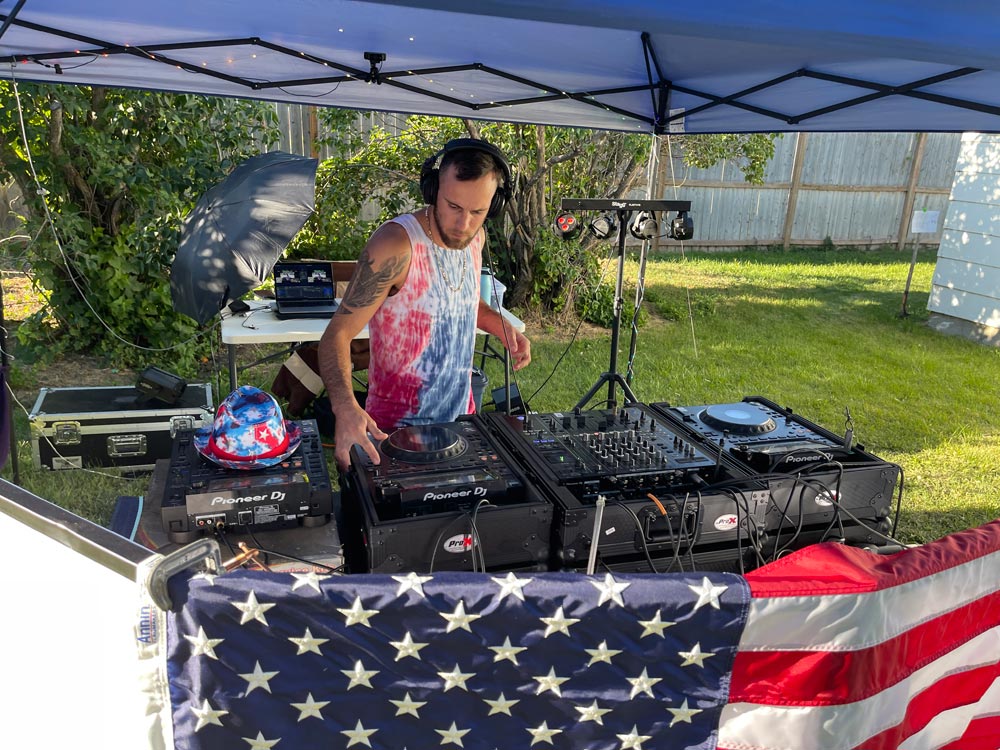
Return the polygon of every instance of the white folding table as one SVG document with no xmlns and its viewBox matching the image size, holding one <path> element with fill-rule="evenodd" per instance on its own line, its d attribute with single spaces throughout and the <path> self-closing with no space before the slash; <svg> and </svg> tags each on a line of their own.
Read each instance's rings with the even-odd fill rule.
<svg viewBox="0 0 1000 750">
<path fill-rule="evenodd" d="M 321 338 L 328 324 L 328 319 L 318 318 L 279 319 L 273 309 L 273 303 L 269 301 L 251 301 L 249 310 L 223 319 L 221 326 L 221 338 L 227 349 L 230 389 L 236 390 L 238 377 L 236 358 L 236 348 L 241 345 L 280 344 L 289 345 L 317 341 Z M 501 346 L 499 354 L 487 347 L 490 356 L 496 356 L 504 361 L 505 392 L 509 394 L 510 380 L 510 362 L 506 348 Z M 519 333 L 525 330 L 525 323 L 508 310 L 501 308 L 501 314 Z M 367 340 L 369 334 L 367 326 L 354 337 Z M 477 330 L 477 334 L 489 336 L 483 331 Z"/>
</svg>

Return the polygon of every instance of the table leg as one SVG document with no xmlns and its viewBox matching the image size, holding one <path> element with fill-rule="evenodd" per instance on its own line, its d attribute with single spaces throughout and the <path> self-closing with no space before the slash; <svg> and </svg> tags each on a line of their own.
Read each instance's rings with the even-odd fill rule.
<svg viewBox="0 0 1000 750">
<path fill-rule="evenodd" d="M 506 404 L 505 413 L 510 414 L 511 410 L 510 372 L 510 356 L 506 347 L 503 347 L 503 358 L 505 382 L 505 394 Z"/>
<path fill-rule="evenodd" d="M 229 379 L 230 383 L 230 392 L 235 391 L 237 387 L 237 377 L 236 354 L 236 346 L 232 344 L 227 344 L 228 354 Z"/>
</svg>

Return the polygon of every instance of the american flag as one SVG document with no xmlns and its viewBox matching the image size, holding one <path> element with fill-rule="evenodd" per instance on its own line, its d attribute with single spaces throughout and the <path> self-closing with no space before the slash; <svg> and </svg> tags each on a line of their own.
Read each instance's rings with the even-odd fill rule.
<svg viewBox="0 0 1000 750">
<path fill-rule="evenodd" d="M 914 749 L 997 750 L 1000 739 L 1000 521 L 887 557 L 833 544 L 814 545 L 746 575 L 699 573 L 661 575 L 504 572 L 333 576 L 242 571 L 176 580 L 170 594 L 178 609 L 167 616 L 162 679 L 148 682 L 151 706 L 162 700 L 173 717 L 159 728 L 162 745 L 179 748 L 457 748 L 474 749 L 559 748 L 590 749 L 718 748 L 727 750 Z"/>
</svg>

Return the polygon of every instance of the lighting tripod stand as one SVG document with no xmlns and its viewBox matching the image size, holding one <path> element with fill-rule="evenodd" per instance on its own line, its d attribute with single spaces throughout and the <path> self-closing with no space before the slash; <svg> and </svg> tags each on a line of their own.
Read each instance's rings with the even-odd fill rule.
<svg viewBox="0 0 1000 750">
<path fill-rule="evenodd" d="M 633 211 L 662 212 L 675 211 L 685 213 L 691 209 L 690 201 L 598 199 L 562 199 L 561 211 L 585 211 L 590 210 L 616 213 L 618 230 L 617 247 L 617 266 L 609 369 L 601 374 L 589 391 L 578 401 L 575 408 L 583 409 L 605 383 L 608 387 L 607 407 L 612 408 L 616 406 L 615 391 L 616 384 L 620 386 L 624 395 L 624 403 L 633 403 L 638 401 L 626 380 L 618 371 L 618 351 L 620 336 L 621 315 L 623 304 L 623 285 L 625 250 L 629 221 Z"/>
</svg>

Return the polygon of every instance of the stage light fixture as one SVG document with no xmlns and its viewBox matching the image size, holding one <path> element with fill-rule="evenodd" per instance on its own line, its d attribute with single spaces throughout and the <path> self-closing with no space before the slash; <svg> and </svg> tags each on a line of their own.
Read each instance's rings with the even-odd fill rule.
<svg viewBox="0 0 1000 750">
<path fill-rule="evenodd" d="M 645 210 L 636 213 L 629 225 L 629 230 L 633 237 L 642 240 L 651 239 L 657 236 L 659 231 L 658 221 L 653 213 Z"/>
<path fill-rule="evenodd" d="M 599 239 L 608 239 L 617 233 L 617 221 L 614 213 L 607 213 L 593 220 L 588 227 L 590 233 Z"/>
<path fill-rule="evenodd" d="M 693 220 L 686 211 L 680 211 L 677 215 L 671 222 L 671 237 L 676 240 L 689 240 L 693 238 Z"/>
<path fill-rule="evenodd" d="M 580 223 L 572 213 L 564 212 L 559 214 L 556 218 L 554 226 L 556 233 L 564 240 L 568 240 L 572 239 L 578 235 L 580 231 Z"/>
</svg>

